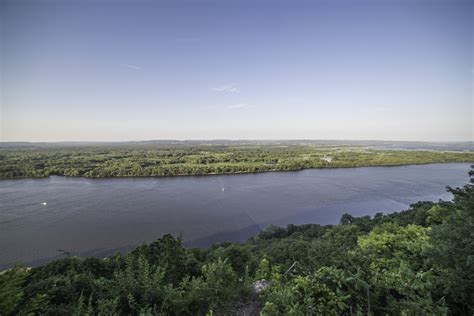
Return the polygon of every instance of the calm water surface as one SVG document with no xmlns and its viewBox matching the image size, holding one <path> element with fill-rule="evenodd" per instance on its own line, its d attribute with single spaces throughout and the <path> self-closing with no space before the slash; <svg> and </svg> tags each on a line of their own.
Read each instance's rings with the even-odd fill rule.
<svg viewBox="0 0 474 316">
<path fill-rule="evenodd" d="M 5 268 L 16 262 L 38 264 L 60 256 L 59 248 L 74 254 L 104 256 L 118 250 L 126 250 L 142 243 L 152 241 L 166 233 L 181 234 L 186 244 L 190 246 L 206 246 L 212 242 L 225 240 L 242 241 L 271 223 L 278 225 L 310 223 L 328 224 L 337 223 L 341 215 L 347 212 L 357 216 L 407 209 L 409 204 L 422 200 L 452 199 L 445 186 L 461 186 L 468 181 L 469 164 L 433 164 L 416 166 L 305 170 L 304 171 L 222 176 L 155 178 L 129 178 L 95 179 L 56 177 L 44 179 L 0 180 L 0 268 Z"/>
</svg>

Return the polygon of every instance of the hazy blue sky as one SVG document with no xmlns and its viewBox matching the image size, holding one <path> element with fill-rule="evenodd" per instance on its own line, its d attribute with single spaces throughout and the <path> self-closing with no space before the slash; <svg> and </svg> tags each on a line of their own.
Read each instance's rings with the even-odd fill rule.
<svg viewBox="0 0 474 316">
<path fill-rule="evenodd" d="M 1 121 L 0 140 L 14 141 L 184 139 L 230 138 L 235 139 L 351 139 L 417 140 L 473 140 L 473 1 L 442 1 L 390 0 L 376 1 L 163 1 L 1 1 Z"/>
</svg>

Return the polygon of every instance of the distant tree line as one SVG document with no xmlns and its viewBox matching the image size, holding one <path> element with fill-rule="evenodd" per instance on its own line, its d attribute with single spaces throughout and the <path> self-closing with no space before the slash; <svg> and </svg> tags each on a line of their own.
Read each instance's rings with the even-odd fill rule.
<svg viewBox="0 0 474 316">
<path fill-rule="evenodd" d="M 284 146 L 262 145 L 247 145 L 229 146 L 215 145 L 160 147 L 162 146 L 148 146 L 83 147 L 45 148 L 0 148 L 0 178 L 24 178 L 47 177 L 52 175 L 94 177 L 116 177 L 139 176 L 155 177 L 164 176 L 251 173 L 274 171 L 287 171 L 314 168 L 354 167 L 369 166 L 391 166 L 413 164 L 457 162 L 474 163 L 474 152 L 403 151 L 337 147 L 316 147 L 312 145 L 294 145 Z"/>
</svg>

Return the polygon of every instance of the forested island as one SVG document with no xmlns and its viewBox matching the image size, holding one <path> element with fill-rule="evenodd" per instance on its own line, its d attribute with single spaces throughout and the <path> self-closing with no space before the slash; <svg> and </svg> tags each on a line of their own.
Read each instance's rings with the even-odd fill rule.
<svg viewBox="0 0 474 316">
<path fill-rule="evenodd" d="M 64 144 L 24 144 L 5 146 L 0 146 L 0 178 L 25 178 L 46 177 L 54 175 L 65 176 L 79 176 L 95 178 L 108 177 L 125 177 L 136 176 L 147 177 L 193 175 L 229 174 L 300 170 L 312 168 L 326 168 L 388 166 L 435 163 L 474 163 L 474 154 L 473 150 L 441 150 L 439 145 L 433 150 L 420 150 L 424 144 L 418 144 L 415 150 L 399 149 L 386 149 L 394 144 L 378 144 L 374 147 L 371 143 L 319 142 L 284 142 L 154 142 L 87 144 L 76 143 Z"/>
<path fill-rule="evenodd" d="M 208 249 L 183 249 L 180 238 L 166 235 L 154 242 L 140 246 L 128 254 L 118 254 L 105 258 L 83 258 L 71 256 L 36 268 L 16 267 L 0 273 L 0 315 L 46 314 L 51 315 L 240 315 L 245 312 L 251 315 L 360 315 L 472 315 L 474 311 L 474 185 L 471 171 L 471 183 L 461 188 L 447 188 L 455 196 L 452 202 L 419 202 L 402 212 L 385 215 L 379 213 L 373 217 L 354 217 L 348 214 L 343 215 L 338 225 L 323 226 L 312 224 L 299 226 L 289 225 L 285 228 L 271 226 L 246 242 L 239 244 L 229 242 L 217 244 Z M 266 287 L 257 295 L 252 286 L 259 280 Z"/>
</svg>

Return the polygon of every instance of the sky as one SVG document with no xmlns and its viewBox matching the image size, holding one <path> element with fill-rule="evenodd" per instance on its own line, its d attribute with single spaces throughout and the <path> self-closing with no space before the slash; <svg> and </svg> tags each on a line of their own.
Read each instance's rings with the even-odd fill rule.
<svg viewBox="0 0 474 316">
<path fill-rule="evenodd" d="M 474 133 L 473 94 L 473 20 L 474 2 L 453 0 L 313 1 L 231 1 L 140 1 L 82 0 L 46 1 L 0 0 L 0 141 L 110 141 L 172 139 L 292 139 L 472 141 Z"/>
</svg>

